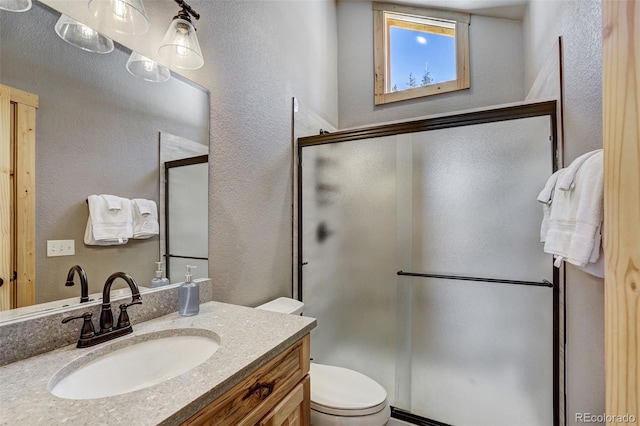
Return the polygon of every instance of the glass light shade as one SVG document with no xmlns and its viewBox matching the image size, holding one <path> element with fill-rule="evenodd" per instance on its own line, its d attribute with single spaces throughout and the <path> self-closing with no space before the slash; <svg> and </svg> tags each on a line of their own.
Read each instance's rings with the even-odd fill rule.
<svg viewBox="0 0 640 426">
<path fill-rule="evenodd" d="M 169 80 L 170 76 L 170 70 L 167 68 L 144 56 L 136 52 L 132 52 L 127 62 L 126 67 L 129 72 L 134 76 L 142 78 L 147 81 L 152 82 L 163 82 Z"/>
<path fill-rule="evenodd" d="M 112 40 L 106 37 L 89 27 L 65 15 L 61 15 L 55 26 L 56 33 L 66 42 L 74 46 L 86 51 L 104 54 L 108 53 L 114 50 L 114 45 Z"/>
<path fill-rule="evenodd" d="M 143 5 L 142 0 L 89 0 L 88 7 L 91 13 L 98 21 L 102 25 L 119 33 L 135 35 L 136 34 L 142 34 L 148 31 L 149 27 L 149 19 Z"/>
<path fill-rule="evenodd" d="M 170 67 L 175 67 L 183 69 L 197 69 L 203 66 L 204 61 L 197 37 L 195 28 L 192 23 L 180 18 L 175 18 L 172 22 L 162 41 L 161 45 L 158 51 L 160 55 Z"/>
<path fill-rule="evenodd" d="M 0 9 L 13 12 L 24 12 L 29 10 L 32 6 L 32 0 L 0 0 Z"/>
</svg>

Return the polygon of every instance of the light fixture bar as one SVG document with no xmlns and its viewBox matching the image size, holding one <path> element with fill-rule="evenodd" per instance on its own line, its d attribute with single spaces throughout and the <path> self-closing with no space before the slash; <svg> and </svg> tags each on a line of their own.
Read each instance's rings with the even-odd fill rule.
<svg viewBox="0 0 640 426">
<path fill-rule="evenodd" d="M 197 20 L 199 20 L 200 16 L 194 9 L 183 0 L 174 0 L 187 14 L 192 16 Z"/>
</svg>

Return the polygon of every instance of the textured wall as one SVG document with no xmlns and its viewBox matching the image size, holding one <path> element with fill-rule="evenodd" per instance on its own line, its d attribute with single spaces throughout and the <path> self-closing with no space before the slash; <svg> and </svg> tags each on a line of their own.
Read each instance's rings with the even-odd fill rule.
<svg viewBox="0 0 640 426">
<path fill-rule="evenodd" d="M 373 86 L 374 82 L 373 59 L 373 16 L 371 2 L 365 1 L 349 2 L 338 2 L 339 72 L 339 127 L 344 128 L 445 112 L 518 101 L 524 98 L 522 27 L 520 22 L 476 15 L 472 15 L 470 29 L 470 67 L 471 89 L 374 107 Z"/>
<path fill-rule="evenodd" d="M 211 91 L 210 199 L 209 210 L 209 273 L 213 280 L 215 300 L 248 305 L 256 305 L 278 296 L 291 295 L 291 182 L 290 173 L 291 151 L 291 97 L 296 96 L 310 108 L 331 122 L 337 123 L 337 36 L 334 1 L 220 2 L 199 1 L 194 4 L 202 9 L 204 23 L 199 25 L 199 37 L 207 40 L 205 68 L 194 77 Z"/>
<path fill-rule="evenodd" d="M 602 147 L 601 42 L 601 6 L 599 0 L 574 0 L 570 1 L 534 1 L 529 4 L 524 21 L 525 78 L 528 90 L 542 66 L 543 62 L 559 36 L 563 39 L 564 110 L 566 164 L 585 152 Z M 567 269 L 566 298 L 566 326 L 567 344 L 566 348 L 567 402 L 566 412 L 568 424 L 576 424 L 575 413 L 605 413 L 604 370 L 604 282 L 569 265 Z"/>
<path fill-rule="evenodd" d="M 79 287 L 64 287 L 67 270 L 74 264 L 81 264 L 88 273 L 90 292 L 100 292 L 107 276 L 118 270 L 131 273 L 140 285 L 147 285 L 153 276 L 159 249 L 158 237 L 147 240 L 131 240 L 127 245 L 107 247 L 84 246 L 83 239 L 88 213 L 85 198 L 91 194 L 114 194 L 129 198 L 146 198 L 158 201 L 158 132 L 165 131 L 205 143 L 208 139 L 208 94 L 176 79 L 159 85 L 148 83 L 130 75 L 125 68 L 129 53 L 119 48 L 107 55 L 92 54 L 68 45 L 55 35 L 53 27 L 59 15 L 37 6 L 26 13 L 0 12 L 2 47 L 0 58 L 3 84 L 38 94 L 40 101 L 36 126 L 36 303 L 80 295 Z M 68 257 L 46 257 L 46 241 L 50 239 L 75 239 L 76 256 Z"/>
</svg>

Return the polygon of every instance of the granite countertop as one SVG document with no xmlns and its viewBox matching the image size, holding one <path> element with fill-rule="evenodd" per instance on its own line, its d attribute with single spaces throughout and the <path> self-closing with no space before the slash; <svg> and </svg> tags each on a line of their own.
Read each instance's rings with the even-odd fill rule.
<svg viewBox="0 0 640 426">
<path fill-rule="evenodd" d="M 87 349 L 78 349 L 73 345 L 0 367 L 0 425 L 66 424 L 79 425 L 155 425 L 159 424 L 174 425 L 185 420 L 231 388 L 249 374 L 308 333 L 316 324 L 315 319 L 264 311 L 216 302 L 209 302 L 201 305 L 199 314 L 191 317 L 182 317 L 175 313 L 134 325 L 132 334 Z M 53 396 L 48 389 L 48 381 L 61 367 L 85 354 L 115 342 L 152 332 L 180 328 L 203 328 L 215 332 L 220 338 L 220 347 L 207 361 L 180 376 L 141 390 L 111 397 L 85 400 L 70 400 Z"/>
</svg>

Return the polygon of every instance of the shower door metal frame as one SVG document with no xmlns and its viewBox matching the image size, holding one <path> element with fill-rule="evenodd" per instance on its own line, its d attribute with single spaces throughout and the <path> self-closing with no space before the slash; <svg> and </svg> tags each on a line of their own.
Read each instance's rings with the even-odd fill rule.
<svg viewBox="0 0 640 426">
<path fill-rule="evenodd" d="M 161 254 L 165 259 L 165 276 L 169 278 L 170 270 L 170 258 L 178 258 L 200 260 L 208 260 L 208 257 L 183 256 L 171 254 L 170 247 L 170 228 L 169 223 L 170 205 L 169 201 L 170 197 L 169 180 L 169 176 L 171 169 L 187 166 L 208 163 L 208 154 L 184 158 L 165 162 L 165 178 L 164 182 L 165 188 L 164 194 L 165 194 L 164 230 L 165 244 L 165 253 Z"/>
<path fill-rule="evenodd" d="M 298 172 L 297 177 L 297 207 L 298 229 L 297 241 L 298 247 L 297 272 L 297 294 L 299 300 L 303 300 L 303 243 L 302 238 L 303 234 L 302 179 L 303 168 L 302 161 L 302 149 L 311 146 L 339 143 L 388 136 L 481 124 L 543 116 L 549 116 L 551 128 L 552 167 L 553 173 L 559 169 L 558 123 L 557 101 L 547 101 L 500 107 L 477 111 L 457 113 L 436 117 L 390 124 L 334 132 L 299 138 L 297 149 Z M 561 282 L 559 269 L 552 266 L 553 272 L 553 424 L 557 426 L 561 424 L 560 412 L 560 404 L 564 402 L 564 395 L 560 396 L 560 379 L 566 375 L 561 373 L 565 366 L 561 364 L 560 349 L 566 343 L 560 341 L 561 314 L 560 309 Z M 565 315 L 563 303 L 562 321 L 564 321 Z M 562 423 L 566 423 L 566 414 Z M 440 424 L 436 422 L 431 424 Z"/>
</svg>

